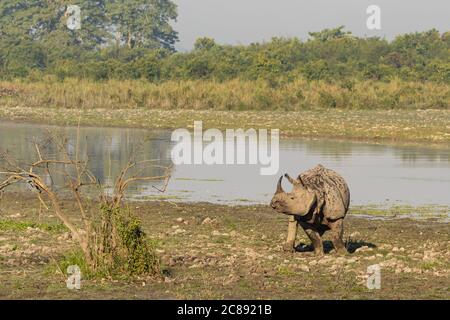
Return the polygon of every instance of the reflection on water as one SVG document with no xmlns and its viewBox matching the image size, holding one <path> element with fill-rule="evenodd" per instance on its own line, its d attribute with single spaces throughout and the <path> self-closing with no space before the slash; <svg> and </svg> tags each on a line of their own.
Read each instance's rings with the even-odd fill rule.
<svg viewBox="0 0 450 320">
<path fill-rule="evenodd" d="M 149 132 L 144 130 L 103 128 L 81 128 L 79 150 L 80 158 L 88 160 L 90 170 L 107 190 L 111 187 L 121 170 L 127 165 L 131 155 L 135 155 L 139 160 L 146 159 L 163 159 L 155 163 L 162 165 L 170 165 L 170 151 L 167 142 L 171 139 L 168 132 L 158 134 Z M 6 151 L 17 159 L 23 168 L 27 168 L 27 164 L 30 164 L 38 160 L 33 144 L 35 140 L 42 141 L 49 135 L 49 131 L 67 137 L 66 150 L 74 158 L 77 141 L 77 129 L 72 127 L 64 128 L 25 124 L 5 123 L 0 122 L 0 149 Z M 152 193 L 156 191 L 152 186 L 159 184 L 156 182 L 137 182 L 130 188 L 129 196 L 135 197 Z M 53 188 L 60 191 L 64 185 L 63 174 L 52 173 L 53 181 L 47 178 L 47 183 L 53 183 Z M 164 169 L 152 167 L 144 170 L 140 175 L 147 176 L 164 175 Z M 55 146 L 48 147 L 45 153 L 56 157 L 57 151 Z"/>
<path fill-rule="evenodd" d="M 233 204 L 268 203 L 275 188 L 277 177 L 286 171 L 293 175 L 320 163 L 341 173 L 347 181 L 351 190 L 352 204 L 398 204 L 421 205 L 429 204 L 450 205 L 449 193 L 450 187 L 450 149 L 435 149 L 422 147 L 377 145 L 364 143 L 326 140 L 299 139 L 285 139 L 280 141 L 280 173 L 276 176 L 260 176 L 258 165 L 181 165 L 175 167 L 166 196 L 174 200 L 193 201 L 204 201 Z M 141 144 L 143 153 L 147 159 L 160 159 L 160 164 L 167 165 L 170 161 L 170 131 L 155 132 L 133 129 L 99 128 L 82 128 L 81 135 L 86 143 L 81 146 L 82 152 L 88 155 L 92 172 L 105 185 L 111 184 L 118 172 L 127 162 L 131 153 Z M 0 149 L 6 149 L 22 161 L 29 163 L 36 160 L 30 141 L 33 137 L 44 137 L 46 126 L 24 124 L 0 123 Z M 136 200 L 148 199 L 160 196 L 153 187 L 154 182 L 139 182 L 128 194 L 129 198 Z M 68 146 L 69 150 L 75 145 L 76 129 L 72 128 L 61 128 L 69 138 Z M 162 169 L 147 169 L 146 175 L 160 175 Z"/>
</svg>

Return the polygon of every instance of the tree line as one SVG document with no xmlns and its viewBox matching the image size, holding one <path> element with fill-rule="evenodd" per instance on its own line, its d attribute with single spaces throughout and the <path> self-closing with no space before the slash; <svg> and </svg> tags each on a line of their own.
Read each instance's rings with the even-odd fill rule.
<svg viewBox="0 0 450 320">
<path fill-rule="evenodd" d="M 309 39 L 303 41 L 297 38 L 274 38 L 266 42 L 247 45 L 220 45 L 210 38 L 198 38 L 193 49 L 187 52 L 176 52 L 175 45 L 179 36 L 170 24 L 177 19 L 177 7 L 171 0 L 155 0 L 69 1 L 82 8 L 82 28 L 78 30 L 67 29 L 66 1 L 43 1 L 4 0 L 0 4 L 0 77 L 4 79 L 22 78 L 40 79 L 45 75 L 51 75 L 61 79 L 72 77 L 98 80 L 117 79 L 146 79 L 152 82 L 161 82 L 169 80 L 192 80 L 205 79 L 217 81 L 225 81 L 233 79 L 252 80 L 264 80 L 274 85 L 293 81 L 297 79 L 333 81 L 342 80 L 352 87 L 352 81 L 359 80 L 387 81 L 394 79 L 450 83 L 450 31 L 442 33 L 436 30 L 399 35 L 391 41 L 377 37 L 355 37 L 342 26 L 309 33 Z"/>
</svg>

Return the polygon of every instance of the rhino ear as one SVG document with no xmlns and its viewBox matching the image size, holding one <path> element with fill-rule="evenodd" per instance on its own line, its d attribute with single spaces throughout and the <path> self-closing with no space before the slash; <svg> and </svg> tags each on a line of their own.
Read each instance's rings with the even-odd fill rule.
<svg viewBox="0 0 450 320">
<path fill-rule="evenodd" d="M 298 184 L 304 188 L 305 188 L 305 185 L 300 175 L 297 177 L 297 180 Z"/>
<path fill-rule="evenodd" d="M 285 173 L 285 175 L 284 175 L 290 183 L 294 185 L 295 186 L 299 184 L 299 181 L 290 177 L 289 174 Z"/>
<path fill-rule="evenodd" d="M 300 176 L 300 175 L 295 179 L 291 178 L 286 172 L 285 176 L 293 185 L 294 189 L 292 190 L 301 190 L 305 189 L 305 186 Z"/>
</svg>

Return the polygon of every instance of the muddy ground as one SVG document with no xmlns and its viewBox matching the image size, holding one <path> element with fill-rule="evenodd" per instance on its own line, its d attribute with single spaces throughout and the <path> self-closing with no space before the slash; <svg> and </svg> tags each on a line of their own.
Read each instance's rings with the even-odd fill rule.
<svg viewBox="0 0 450 320">
<path fill-rule="evenodd" d="M 157 279 L 83 279 L 81 291 L 67 289 L 60 262 L 63 257 L 77 248 L 67 231 L 50 212 L 39 213 L 39 204 L 36 199 L 25 199 L 14 194 L 0 199 L 0 299 L 245 299 L 450 299 L 450 224 L 436 219 L 415 220 L 410 218 L 370 219 L 351 214 L 346 218 L 345 239 L 350 253 L 340 256 L 333 252 L 330 242 L 326 241 L 327 255 L 317 258 L 305 245 L 309 243 L 305 234 L 299 230 L 297 253 L 282 252 L 282 247 L 287 227 L 287 217 L 275 214 L 266 206 L 225 206 L 202 203 L 191 204 L 162 202 L 133 203 L 129 205 L 142 220 L 145 231 L 157 244 L 164 269 L 164 276 Z M 370 290 L 366 287 L 367 267 L 374 264 L 381 265 L 381 289 Z M 65 209 L 71 211 L 74 204 L 64 203 Z"/>
</svg>

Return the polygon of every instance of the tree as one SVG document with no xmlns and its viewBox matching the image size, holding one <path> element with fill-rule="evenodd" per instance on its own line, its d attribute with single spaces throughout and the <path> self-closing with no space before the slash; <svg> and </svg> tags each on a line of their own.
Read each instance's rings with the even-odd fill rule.
<svg viewBox="0 0 450 320">
<path fill-rule="evenodd" d="M 321 31 L 317 32 L 311 32 L 307 33 L 314 39 L 312 40 L 327 41 L 333 39 L 343 38 L 346 37 L 351 36 L 351 32 L 344 31 L 342 30 L 346 27 L 344 26 L 339 26 L 339 27 L 331 29 L 325 29 Z"/>
<path fill-rule="evenodd" d="M 194 50 L 209 50 L 215 47 L 216 45 L 215 40 L 211 38 L 206 37 L 202 37 L 197 39 L 194 44 Z"/>
<path fill-rule="evenodd" d="M 106 29 L 105 0 L 90 1 L 88 0 L 81 0 L 71 1 L 70 4 L 79 6 L 81 10 L 81 18 L 82 28 L 78 30 L 70 30 L 66 24 L 68 18 L 66 14 L 67 6 L 66 1 L 54 1 L 38 0 L 34 1 L 14 0 L 5 0 L 0 2 L 0 34 L 2 38 L 25 39 L 29 39 L 43 43 L 50 47 L 63 49 L 67 46 L 74 45 L 81 46 L 85 48 L 93 48 L 101 45 L 105 42 L 108 35 Z"/>
<path fill-rule="evenodd" d="M 10 77 L 10 78 L 27 76 L 31 69 L 37 69 L 44 70 L 47 66 L 45 51 L 41 46 L 35 44 L 29 39 L 21 39 L 5 38 L 0 43 L 0 70 L 3 70 L 0 74 L 4 72 L 4 76 Z"/>
<path fill-rule="evenodd" d="M 177 19 L 177 9 L 175 4 L 169 0 L 114 0 L 107 3 L 107 13 L 111 19 L 112 27 L 116 32 L 116 37 L 118 44 L 124 43 L 130 48 L 137 47 L 156 48 L 164 48 L 174 50 L 174 45 L 178 38 L 177 32 L 173 30 L 170 22 Z"/>
</svg>

